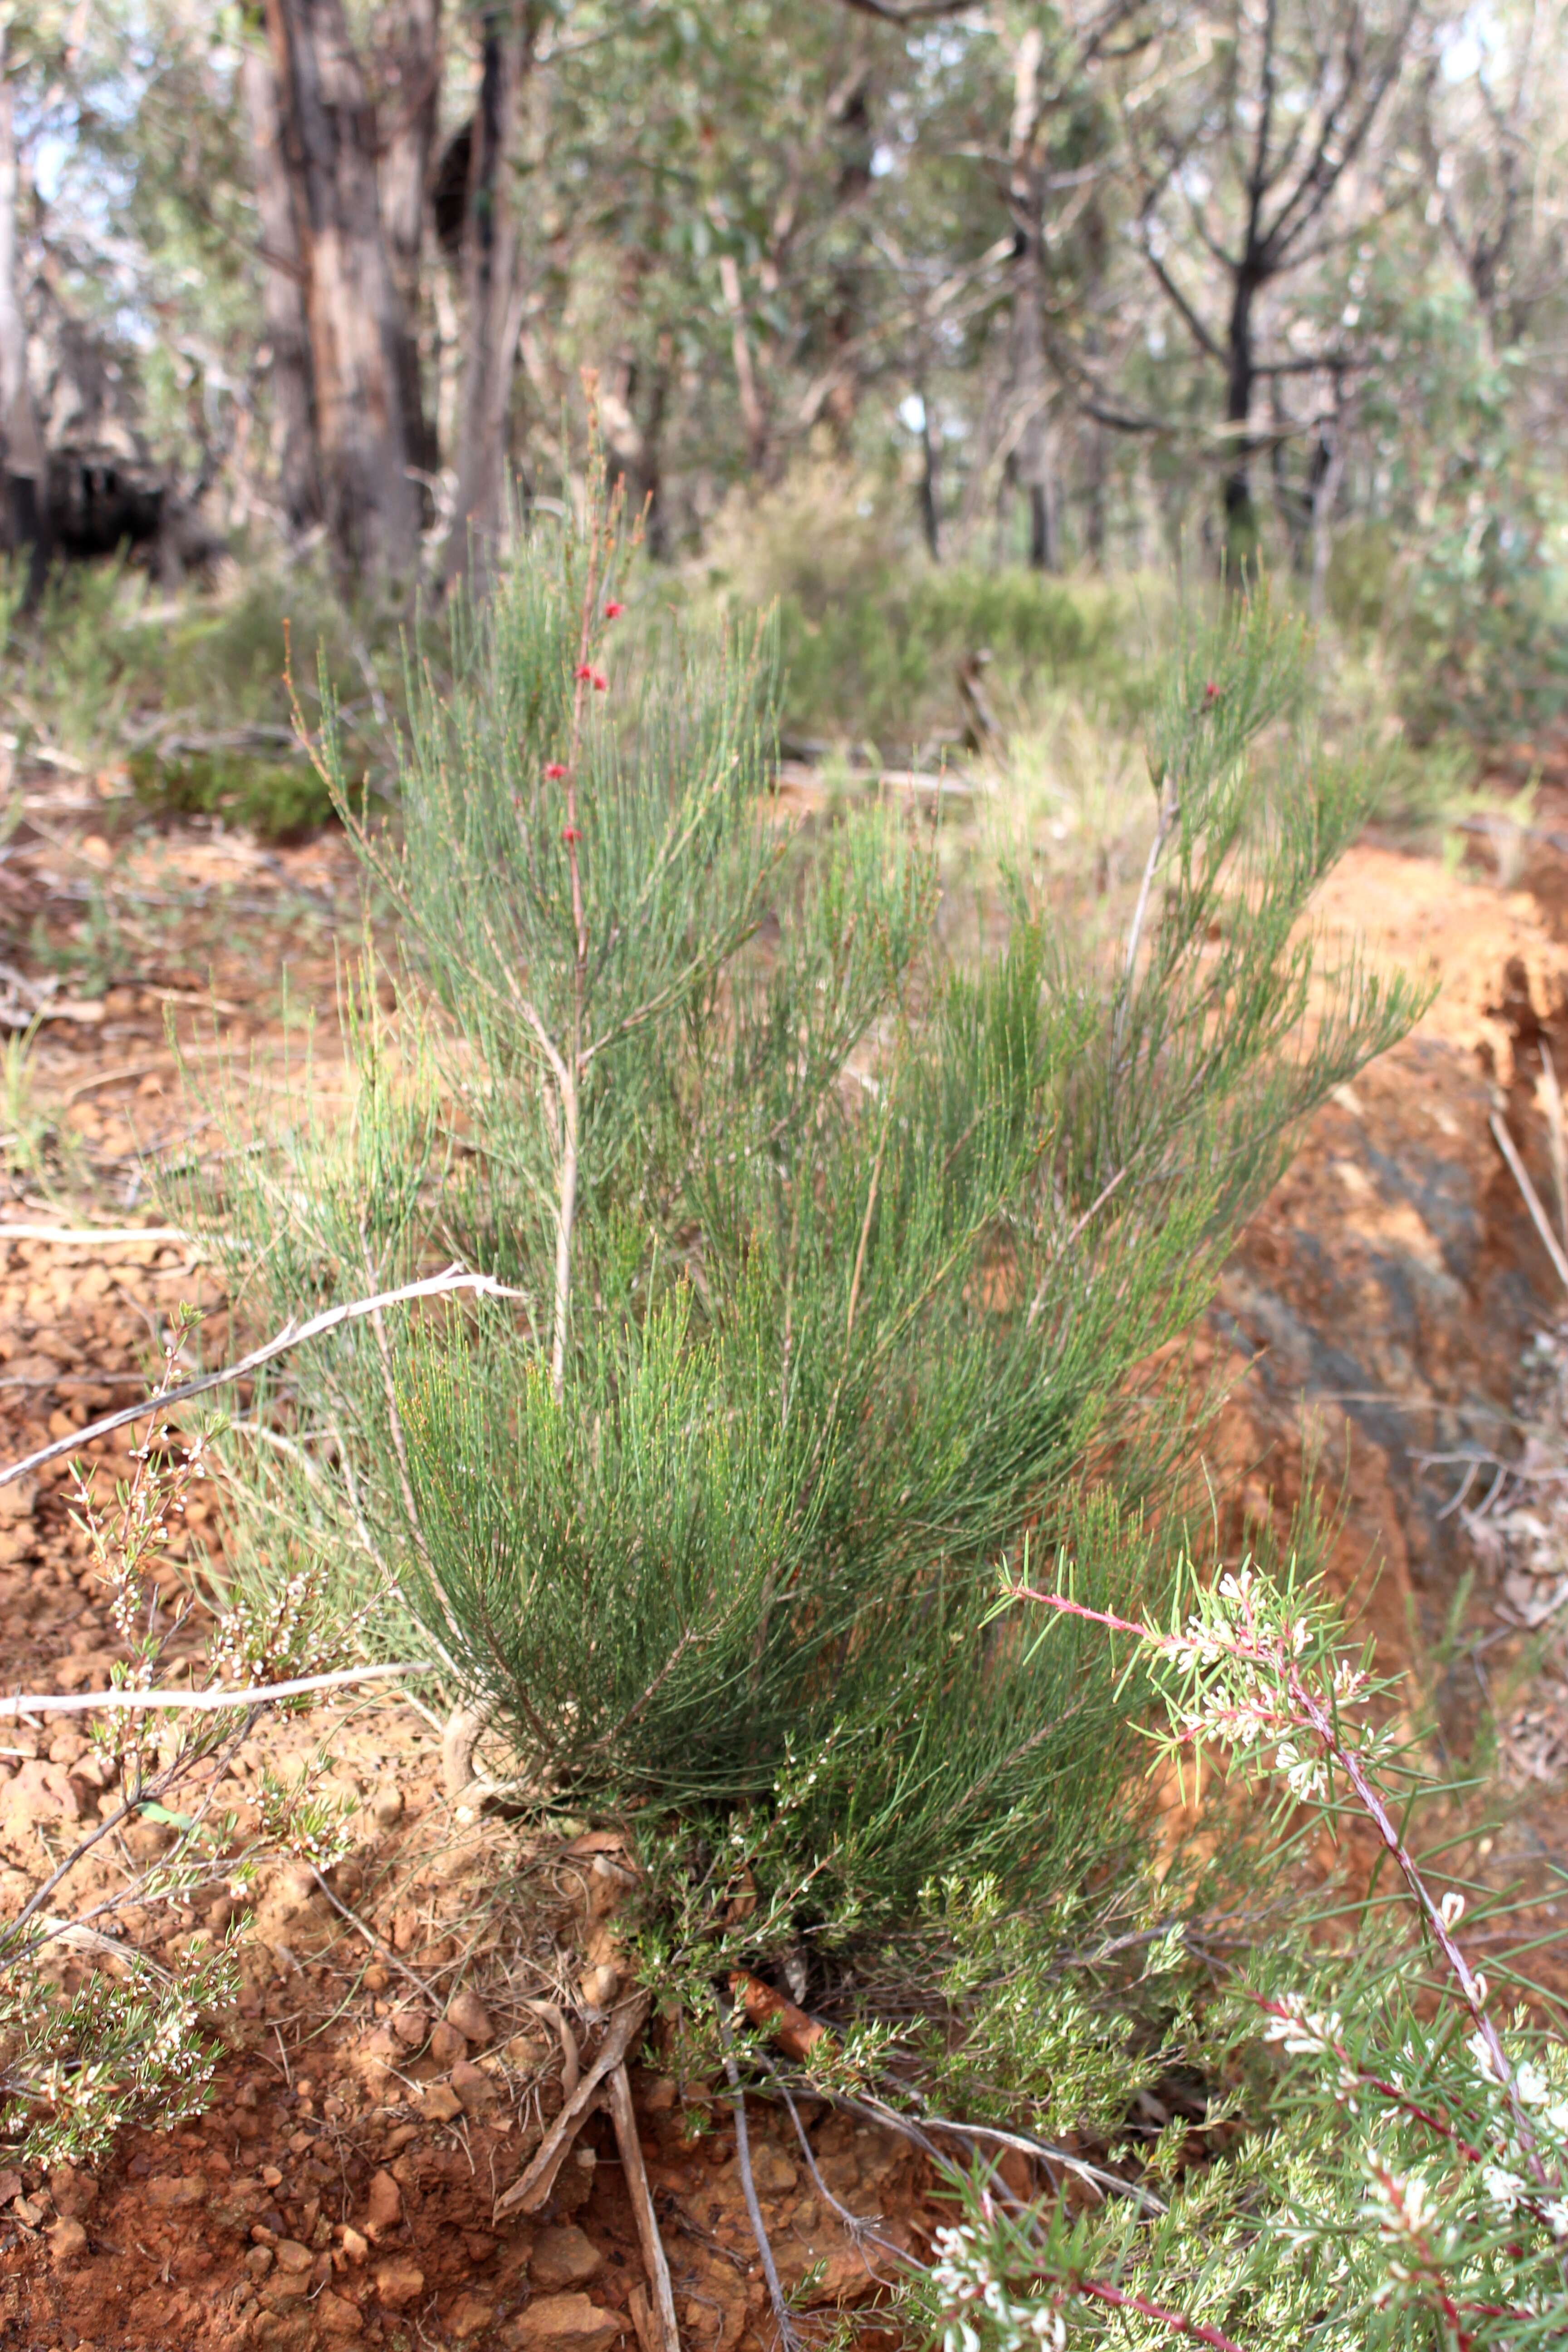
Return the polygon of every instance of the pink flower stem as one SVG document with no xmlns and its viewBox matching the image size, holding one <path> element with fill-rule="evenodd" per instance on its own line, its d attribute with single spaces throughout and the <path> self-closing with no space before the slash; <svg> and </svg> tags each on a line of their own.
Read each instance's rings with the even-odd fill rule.
<svg viewBox="0 0 1568 2352">
<path fill-rule="evenodd" d="M 1067 2282 L 1076 2294 L 1118 2308 L 1129 2309 L 1163 2325 L 1189 2340 L 1213 2347 L 1215 2352 L 1243 2352 L 1243 2347 L 1220 2331 L 1161 2306 L 1140 2294 L 1121 2290 L 1103 2281 L 1073 2276 Z"/>
<path fill-rule="evenodd" d="M 1379 1791 L 1369 1779 L 1355 1750 L 1346 1745 L 1321 1698 L 1303 1682 L 1292 1656 L 1279 1644 L 1266 1644 L 1256 1639 L 1231 1641 L 1230 1654 L 1276 1672 L 1286 1686 L 1295 1727 L 1310 1731 L 1341 1771 L 1399 1871 L 1440 1951 L 1487 2050 L 1495 2078 L 1507 2095 L 1519 2142 L 1539 2187 L 1551 2192 L 1561 2185 L 1552 2180 L 1539 2155 L 1534 2134 L 1518 2093 L 1512 2070 L 1487 2008 L 1484 1994 L 1403 1840 Z M 1091 1610 L 1066 1596 L 1017 1586 L 1016 1595 L 1118 1632 L 1130 1633 L 1165 1655 L 1180 1645 L 1173 1637 L 1109 1613 Z M 1251 1631 L 1251 1608 L 1245 1603 Z"/>
</svg>

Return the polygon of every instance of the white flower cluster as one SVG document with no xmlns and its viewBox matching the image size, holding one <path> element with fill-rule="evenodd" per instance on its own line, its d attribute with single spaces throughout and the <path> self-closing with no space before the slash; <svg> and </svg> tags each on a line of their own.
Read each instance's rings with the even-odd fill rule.
<svg viewBox="0 0 1568 2352">
<path fill-rule="evenodd" d="M 319 1559 L 289 1575 L 279 1587 L 258 1597 L 242 1593 L 218 1619 L 211 1642 L 211 1655 L 220 1678 L 247 1687 L 331 1671 L 352 1661 L 369 1610 L 339 1622 L 324 1606 L 326 1565 Z"/>
<path fill-rule="evenodd" d="M 1272 2042 L 1282 2042 L 1287 2053 L 1310 2055 L 1342 2054 L 1342 2018 L 1337 2011 L 1324 2014 L 1308 2010 L 1300 1994 L 1289 1993 L 1280 1996 L 1264 2029 L 1264 2039 Z"/>
<path fill-rule="evenodd" d="M 1066 2321 L 1060 2302 L 1035 2289 L 1027 2300 L 1017 2300 L 996 2270 L 988 2249 L 969 2231 L 953 2227 L 937 2231 L 933 2243 L 937 2259 L 930 2273 L 930 2284 L 944 2307 L 942 2335 L 943 2352 L 981 2352 L 983 2339 L 976 2321 L 984 2312 L 1006 2352 L 1024 2352 L 1024 2347 L 1045 2347 L 1045 2352 L 1066 2352 Z"/>
</svg>

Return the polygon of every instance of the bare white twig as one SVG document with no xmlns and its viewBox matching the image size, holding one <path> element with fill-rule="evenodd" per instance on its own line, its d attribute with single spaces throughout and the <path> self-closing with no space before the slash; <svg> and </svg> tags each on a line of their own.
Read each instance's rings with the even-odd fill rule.
<svg viewBox="0 0 1568 2352">
<path fill-rule="evenodd" d="M 744 2088 L 733 2053 L 728 2025 L 721 2012 L 717 2022 L 724 2048 L 724 2065 L 735 2118 L 737 2165 L 751 2227 L 759 2255 L 778 2334 L 779 2352 L 799 2352 L 800 2338 L 794 2324 L 790 2305 L 783 2288 L 763 2215 L 752 2166 Z"/>
<path fill-rule="evenodd" d="M 33 1223 L 15 1223 L 0 1222 L 0 1240 L 25 1240 L 61 1245 L 120 1245 L 139 1242 L 164 1244 L 176 1243 L 193 1247 L 198 1245 L 198 1237 L 181 1229 L 168 1226 L 114 1227 L 77 1229 Z"/>
<path fill-rule="evenodd" d="M 1568 1290 L 1568 1258 L 1556 1236 L 1508 1129 L 1500 1115 L 1494 1112 L 1489 1120 L 1491 1130 L 1515 1179 L 1528 1211 L 1564 1288 Z"/>
<path fill-rule="evenodd" d="M 1568 1124 L 1565 1120 L 1563 1097 L 1549 1044 L 1543 1034 L 1539 1042 L 1542 1068 L 1542 1090 L 1547 1108 L 1547 1122 L 1560 1235 L 1568 1241 Z"/>
<path fill-rule="evenodd" d="M 291 1320 L 281 1332 L 233 1365 L 198 1378 L 98 1420 L 0 1470 L 0 1487 L 34 1469 L 115 1430 L 153 1416 L 175 1404 L 238 1380 L 299 1345 L 350 1321 L 375 1314 L 387 1306 L 464 1290 L 498 1298 L 516 1298 L 524 1295 L 500 1284 L 492 1276 L 472 1273 L 455 1263 L 438 1274 L 368 1298 L 357 1299 L 329 1309 L 300 1325 Z"/>
<path fill-rule="evenodd" d="M 302 1695 L 377 1680 L 433 1671 L 424 1661 L 348 1668 L 267 1685 L 216 1685 L 189 1691 L 122 1687 L 96 1692 L 63 1695 L 20 1694 L 0 1696 L 0 1719 L 44 1714 L 158 1710 L 174 1711 L 216 1711 L 237 1706 L 258 1706 Z"/>
</svg>

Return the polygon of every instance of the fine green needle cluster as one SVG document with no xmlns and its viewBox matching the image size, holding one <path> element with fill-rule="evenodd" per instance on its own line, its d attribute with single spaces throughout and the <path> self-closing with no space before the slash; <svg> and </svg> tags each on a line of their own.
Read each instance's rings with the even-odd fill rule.
<svg viewBox="0 0 1568 2352">
<path fill-rule="evenodd" d="M 1409 1024 L 1411 990 L 1314 962 L 1307 903 L 1365 814 L 1371 781 L 1317 754 L 1306 719 L 1300 636 L 1260 595 L 1241 598 L 1173 664 L 1149 725 L 1159 829 L 1135 922 L 1111 967 L 1086 959 L 1018 883 L 975 957 L 943 948 L 932 836 L 879 811 L 801 829 L 774 803 L 770 644 L 694 632 L 626 637 L 614 507 L 599 501 L 585 529 L 538 524 L 484 605 L 458 615 L 453 675 L 439 690 L 411 664 L 396 835 L 353 826 L 370 873 L 399 918 L 413 973 L 396 1037 L 363 1014 L 353 1120 L 247 1160 L 226 1208 L 277 1309 L 313 1307 L 460 1257 L 510 1286 L 516 1300 L 357 1328 L 294 1370 L 302 1416 L 337 1447 L 346 1573 L 387 1564 L 458 1694 L 488 1708 L 540 1799 L 730 1815 L 787 1804 L 820 1919 L 909 1910 L 933 1873 L 994 1874 L 1010 1899 L 1070 1882 L 1116 1842 L 1133 1706 L 1091 1631 L 1035 1648 L 993 1620 L 994 1565 L 1030 1527 L 1071 1545 L 1082 1591 L 1123 1601 L 1164 1571 L 1150 1481 L 1177 1476 L 1173 1421 L 1133 1374 L 1203 1307 L 1237 1226 L 1282 1166 L 1300 1119 Z M 320 1482 L 290 1490 L 295 1539 L 326 1540 Z M 352 796 L 329 713 L 324 761 L 352 823 Z"/>
</svg>

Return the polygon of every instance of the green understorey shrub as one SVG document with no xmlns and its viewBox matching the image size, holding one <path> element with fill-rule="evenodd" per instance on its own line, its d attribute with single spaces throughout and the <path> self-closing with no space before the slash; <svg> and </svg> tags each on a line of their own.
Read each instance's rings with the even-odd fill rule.
<svg viewBox="0 0 1568 2352">
<path fill-rule="evenodd" d="M 1452 1839 L 1423 1859 L 1413 1828 L 1423 1799 L 1437 1793 L 1415 1742 L 1389 1727 L 1397 1691 L 1347 1646 L 1332 1612 L 1294 1565 L 1269 1577 L 1252 1567 L 1177 1592 L 1165 1622 L 1096 1617 L 1108 1641 L 1141 1660 L 1161 1687 L 1173 1759 L 1205 1748 L 1228 1756 L 1231 1781 L 1275 1805 L 1276 1872 L 1353 1821 L 1380 1857 L 1366 1894 L 1352 1902 L 1341 1888 L 1217 1959 L 1199 1920 L 1179 1920 L 1151 1964 L 1164 1990 L 1154 2032 L 1137 2053 L 1151 2075 L 1177 2063 L 1205 2086 L 1195 2148 L 1185 2115 L 1138 2152 L 1138 2185 L 1093 2200 L 1008 2200 L 979 2168 L 963 2185 L 962 2217 L 939 2235 L 936 2262 L 910 2284 L 912 2311 L 953 2352 L 1000 2352 L 1103 2342 L 1147 2352 L 1184 2342 L 1236 2352 L 1284 2344 L 1339 2352 L 1467 2352 L 1562 2344 L 1568 2326 L 1568 2056 L 1560 2003 L 1543 1991 L 1507 1959 L 1506 1902 L 1455 1878 Z M 1003 1606 L 1053 1622 L 1091 1622 L 1065 1554 L 1045 1590 L 1009 1578 Z M 1103 2048 L 1107 2034 L 1091 2015 L 1085 2042 Z M 1040 2008 L 1060 2007 L 1046 1979 Z"/>
<path fill-rule="evenodd" d="M 961 967 L 940 946 L 931 840 L 875 812 L 796 835 L 770 803 L 772 646 L 677 630 L 637 685 L 616 664 L 619 546 L 604 509 L 584 536 L 534 534 L 487 605 L 459 620 L 450 689 L 412 672 L 396 839 L 357 819 L 332 727 L 325 763 L 372 876 L 401 913 L 424 1006 L 396 1043 L 365 1025 L 353 1125 L 242 1160 L 228 1205 L 258 1297 L 289 1311 L 458 1255 L 500 1277 L 516 1301 L 359 1331 L 296 1370 L 300 1426 L 327 1434 L 353 1489 L 342 1573 L 383 1560 L 459 1694 L 489 1711 L 538 1801 L 693 1821 L 755 1853 L 752 1877 L 821 1941 L 913 1915 L 934 1875 L 994 1876 L 1010 1907 L 1077 1884 L 1124 1848 L 1136 1704 L 1091 1638 L 1035 1651 L 990 1618 L 992 1563 L 1031 1527 L 1070 1537 L 1091 1589 L 1125 1602 L 1170 1574 L 1169 1498 L 1182 1479 L 1180 1415 L 1134 1374 L 1204 1304 L 1238 1223 L 1283 1165 L 1299 1120 L 1407 1025 L 1414 997 L 1356 969 L 1316 970 L 1301 913 L 1368 805 L 1366 775 L 1313 753 L 1299 633 L 1261 598 L 1238 603 L 1169 667 L 1148 727 L 1159 827 L 1133 936 L 1110 965 L 1088 959 L 1015 887 L 1003 944 Z"/>
<path fill-rule="evenodd" d="M 267 838 L 282 838 L 318 828 L 334 814 L 331 797 L 308 761 L 268 759 L 243 752 L 146 749 L 132 754 L 127 763 L 138 798 L 151 808 L 178 814 L 216 815 L 252 829 Z"/>
<path fill-rule="evenodd" d="M 300 1123 L 225 1162 L 224 1232 L 253 1313 L 280 1319 L 465 1260 L 511 1294 L 345 1325 L 256 1409 L 285 1419 L 289 1444 L 244 1459 L 250 1576 L 300 1557 L 382 1642 L 437 1659 L 451 1703 L 510 1751 L 510 1797 L 539 1816 L 616 1816 L 645 1864 L 633 1950 L 665 2010 L 678 2074 L 836 2101 L 977 2150 L 936 2263 L 910 2287 L 911 2315 L 963 2352 L 1075 2342 L 1434 2346 L 1549 2342 L 1559 2190 L 1534 2189 L 1521 2131 L 1557 2132 L 1558 2058 L 1489 2023 L 1486 1988 L 1441 1974 L 1454 1918 L 1403 1864 L 1361 1909 L 1302 1897 L 1314 1809 L 1361 1801 L 1354 1773 L 1402 1822 L 1413 1768 L 1372 1727 L 1389 1697 L 1346 1660 L 1302 1567 L 1209 1582 L 1189 1568 L 1194 1412 L 1154 1362 L 1206 1301 L 1238 1226 L 1286 1163 L 1301 1118 L 1409 1024 L 1416 993 L 1313 955 L 1310 894 L 1364 819 L 1378 779 L 1321 749 L 1300 634 L 1261 593 L 1234 600 L 1166 665 L 1145 728 L 1154 831 L 1129 930 L 1108 950 L 1009 878 L 1005 901 L 944 930 L 933 835 L 875 810 L 792 830 L 771 796 L 773 644 L 675 627 L 654 656 L 617 637 L 619 544 L 602 504 L 586 531 L 536 530 L 482 609 L 459 613 L 449 678 L 411 666 L 395 835 L 357 807 L 329 711 L 323 765 L 376 888 L 401 915 L 409 963 L 396 1023 L 351 992 L 352 1114 Z M 1166 1701 L 1176 1747 L 1220 1745 L 1236 1790 L 1277 1775 L 1282 1811 L 1221 1801 L 1206 1858 L 1159 1826 L 1140 1778 L 1149 1708 Z M 787 2060 L 731 2003 L 741 1970 L 787 1985 L 835 2029 L 805 2060 Z M 999 2130 L 1036 2152 L 1040 2197 L 1005 2197 L 993 2167 Z"/>
<path fill-rule="evenodd" d="M 0 617 L 5 623 L 0 701 L 24 761 L 33 742 L 44 742 L 88 766 L 125 761 L 142 804 L 181 814 L 218 814 L 275 838 L 317 826 L 331 815 L 331 798 L 295 743 L 284 670 L 291 640 L 313 723 L 317 669 L 329 676 L 357 759 L 379 759 L 387 714 L 385 688 L 396 689 L 395 615 L 351 614 L 315 565 L 242 550 L 216 583 L 163 594 L 147 574 L 121 558 L 61 567 L 52 573 L 35 611 L 20 611 L 19 574 L 0 576 Z"/>
<path fill-rule="evenodd" d="M 819 460 L 805 464 L 777 488 L 725 509 L 711 536 L 703 568 L 710 583 L 743 609 L 775 611 L 782 655 L 781 721 L 787 737 L 874 748 L 885 759 L 957 737 L 970 720 L 958 680 L 960 667 L 984 657 L 983 692 L 1005 725 L 1041 695 L 1069 688 L 1125 725 L 1144 717 L 1155 685 L 1153 601 L 1163 611 L 1169 599 L 1145 581 L 1051 577 L 1013 562 L 931 562 L 901 518 L 908 498 L 844 465 Z"/>
</svg>

